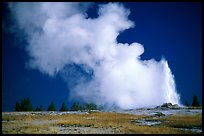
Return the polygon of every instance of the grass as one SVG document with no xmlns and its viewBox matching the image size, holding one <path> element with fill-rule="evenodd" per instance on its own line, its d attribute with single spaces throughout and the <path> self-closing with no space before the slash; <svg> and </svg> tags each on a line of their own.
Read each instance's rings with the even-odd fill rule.
<svg viewBox="0 0 204 136">
<path fill-rule="evenodd" d="M 174 115 L 164 118 L 159 119 L 164 122 L 163 123 L 162 125 L 169 126 L 177 128 L 189 128 L 198 127 L 202 127 L 202 114 L 197 114 L 195 115 L 187 115 L 183 116 L 179 115 Z"/>
<path fill-rule="evenodd" d="M 127 133 L 150 134 L 174 134 L 193 133 L 188 131 L 185 132 L 175 128 L 182 127 L 193 127 L 197 126 L 198 127 L 202 126 L 202 114 L 194 115 L 181 115 L 183 116 L 177 115 L 160 118 L 156 118 L 152 116 L 139 115 L 125 114 L 118 113 L 102 112 L 91 112 L 88 114 L 74 114 L 52 115 L 2 115 L 2 134 L 13 133 L 11 134 L 20 133 L 31 133 L 35 134 L 42 133 L 51 133 L 55 134 L 60 132 L 55 128 L 60 127 L 78 127 L 95 128 L 112 129 L 113 133 Z M 137 123 L 139 119 L 151 120 L 158 121 L 156 120 L 163 122 L 159 125 L 153 126 L 147 126 Z"/>
</svg>

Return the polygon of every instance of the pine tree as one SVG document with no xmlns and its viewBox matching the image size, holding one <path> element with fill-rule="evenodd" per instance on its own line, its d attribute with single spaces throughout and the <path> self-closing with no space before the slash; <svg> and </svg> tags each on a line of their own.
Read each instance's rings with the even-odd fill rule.
<svg viewBox="0 0 204 136">
<path fill-rule="evenodd" d="M 189 104 L 187 100 L 185 102 L 185 106 L 189 107 Z"/>
<path fill-rule="evenodd" d="M 59 111 L 68 111 L 68 108 L 67 108 L 65 103 L 63 101 L 62 106 Z"/>
<path fill-rule="evenodd" d="M 192 106 L 199 107 L 200 105 L 198 99 L 199 98 L 195 95 L 194 94 L 193 99 Z"/>
<path fill-rule="evenodd" d="M 32 105 L 29 98 L 24 98 L 21 102 L 21 107 L 20 105 L 21 109 L 20 107 L 21 111 L 32 111 Z"/>
<path fill-rule="evenodd" d="M 72 111 L 78 111 L 80 107 L 79 103 L 78 102 L 74 102 L 71 108 Z"/>
<path fill-rule="evenodd" d="M 55 107 L 54 102 L 50 102 L 52 103 L 50 104 L 47 111 L 56 111 Z"/>
<path fill-rule="evenodd" d="M 41 104 L 39 108 L 38 105 L 35 110 L 36 111 L 43 111 L 42 105 Z"/>
<path fill-rule="evenodd" d="M 39 107 L 37 106 L 35 110 L 35 111 L 39 111 Z"/>
<path fill-rule="evenodd" d="M 19 102 L 16 102 L 15 109 L 15 111 L 21 111 L 21 107 Z"/>
<path fill-rule="evenodd" d="M 97 106 L 93 103 L 88 103 L 85 105 L 85 109 L 88 110 L 96 110 L 97 108 Z"/>
</svg>

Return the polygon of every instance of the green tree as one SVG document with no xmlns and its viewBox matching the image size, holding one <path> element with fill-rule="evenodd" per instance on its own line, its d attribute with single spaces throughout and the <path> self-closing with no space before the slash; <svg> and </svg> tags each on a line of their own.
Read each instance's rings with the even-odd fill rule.
<svg viewBox="0 0 204 136">
<path fill-rule="evenodd" d="M 199 107 L 200 105 L 198 99 L 198 98 L 195 94 L 193 97 L 192 106 Z"/>
<path fill-rule="evenodd" d="M 187 100 L 185 102 L 185 106 L 189 107 L 189 104 Z"/>
<path fill-rule="evenodd" d="M 21 107 L 19 102 L 16 102 L 15 109 L 15 111 L 21 111 Z"/>
<path fill-rule="evenodd" d="M 97 106 L 93 103 L 88 103 L 85 105 L 85 109 L 88 110 L 96 110 L 97 108 Z"/>
<path fill-rule="evenodd" d="M 32 106 L 31 102 L 29 98 L 24 98 L 21 102 L 21 106 L 20 107 L 21 111 L 32 111 Z"/>
<path fill-rule="evenodd" d="M 67 108 L 65 103 L 63 101 L 62 106 L 59 111 L 68 111 L 68 108 Z"/>
<path fill-rule="evenodd" d="M 72 111 L 76 111 L 80 110 L 80 106 L 78 102 L 74 102 L 71 108 Z"/>
<path fill-rule="evenodd" d="M 35 110 L 36 111 L 43 111 L 42 105 L 41 104 L 39 108 L 38 105 Z"/>
<path fill-rule="evenodd" d="M 86 108 L 84 104 L 80 104 L 79 106 L 79 110 L 83 111 L 84 109 L 85 111 L 85 107 Z"/>
<path fill-rule="evenodd" d="M 51 104 L 49 106 L 47 111 L 56 111 L 56 109 L 54 103 L 55 102 L 51 102 Z"/>
</svg>

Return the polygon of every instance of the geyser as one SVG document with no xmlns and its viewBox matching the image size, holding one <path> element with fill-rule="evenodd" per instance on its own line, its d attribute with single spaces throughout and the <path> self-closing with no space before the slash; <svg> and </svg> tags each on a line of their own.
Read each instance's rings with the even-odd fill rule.
<svg viewBox="0 0 204 136">
<path fill-rule="evenodd" d="M 58 74 L 66 81 L 70 90 L 69 94 L 70 98 L 77 98 L 86 102 L 93 102 L 99 105 L 109 106 L 113 106 L 124 109 L 144 107 L 159 105 L 163 103 L 169 102 L 173 104 L 180 104 L 179 100 L 180 98 L 177 93 L 173 76 L 166 60 L 163 57 L 159 62 L 153 59 L 149 60 L 141 60 L 140 56 L 144 51 L 144 46 L 136 42 L 130 44 L 117 42 L 117 36 L 124 30 L 135 27 L 133 22 L 127 18 L 130 13 L 130 10 L 124 8 L 123 4 L 110 3 L 99 6 L 98 14 L 98 18 L 88 18 L 87 11 L 92 4 L 90 3 L 78 3 L 74 2 L 60 3 L 9 3 L 9 6 L 20 30 L 26 32 L 28 44 L 25 48 L 30 57 L 28 64 L 31 68 L 36 69 L 53 77 L 54 77 Z M 79 65 L 81 70 L 76 70 L 72 65 Z"/>
</svg>

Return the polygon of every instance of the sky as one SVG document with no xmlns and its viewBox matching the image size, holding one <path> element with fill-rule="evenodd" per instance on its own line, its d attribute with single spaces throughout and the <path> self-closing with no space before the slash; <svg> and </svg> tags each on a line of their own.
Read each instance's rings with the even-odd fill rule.
<svg viewBox="0 0 204 136">
<path fill-rule="evenodd" d="M 128 105 L 136 102 L 127 100 L 131 95 L 130 91 L 124 95 L 123 87 L 119 92 L 123 95 L 117 95 L 116 91 L 110 92 L 98 93 L 96 88 L 103 91 L 105 90 L 118 89 L 119 84 L 140 79 L 136 78 L 132 78 L 130 74 L 135 66 L 139 66 L 145 62 L 145 60 L 149 60 L 147 65 L 150 67 L 156 67 L 156 74 L 152 74 L 151 80 L 155 78 L 158 82 L 151 81 L 156 84 L 161 82 L 165 73 L 159 72 L 169 67 L 174 77 L 176 91 L 180 96 L 181 104 L 187 100 L 191 104 L 193 94 L 198 96 L 200 104 L 202 101 L 202 8 L 201 3 L 191 2 L 192 3 L 170 2 L 161 3 L 153 2 L 127 2 L 122 4 L 124 8 L 119 7 L 118 10 L 112 5 L 102 7 L 98 18 L 98 5 L 108 3 L 95 3 L 81 4 L 83 8 L 79 8 L 77 4 L 72 7 L 68 5 L 68 9 L 58 10 L 54 11 L 45 12 L 51 19 L 60 16 L 60 21 L 53 20 L 63 28 L 53 34 L 53 26 L 49 27 L 49 23 L 42 28 L 46 34 L 42 34 L 43 39 L 33 41 L 29 39 L 35 37 L 34 32 L 38 31 L 29 26 L 31 24 L 41 28 L 41 24 L 44 20 L 38 17 L 42 17 L 41 12 L 37 12 L 33 18 L 34 20 L 27 15 L 38 7 L 31 8 L 30 12 L 21 11 L 15 7 L 8 8 L 8 3 L 3 3 L 2 18 L 2 111 L 13 111 L 16 101 L 20 101 L 24 98 L 29 97 L 34 108 L 40 105 L 46 110 L 49 104 L 53 101 L 59 110 L 63 101 L 69 109 L 74 101 L 86 98 L 91 101 L 96 101 L 100 97 L 104 96 L 106 104 L 115 104 L 123 108 L 133 108 L 124 106 L 121 101 Z M 127 43 L 131 48 L 111 48 L 105 52 L 113 51 L 119 52 L 119 56 L 116 58 L 109 56 L 111 52 L 104 56 L 98 52 L 90 57 L 84 51 L 103 49 L 101 45 L 103 39 L 111 43 Z M 105 66 L 109 66 L 107 61 L 110 57 L 116 63 L 120 72 L 125 72 L 120 75 L 126 80 L 117 80 L 116 75 L 107 74 L 106 70 L 102 70 Z M 68 31 L 71 38 L 67 40 L 74 44 L 65 48 L 54 48 L 58 44 L 63 46 L 64 44 L 58 42 L 62 33 Z M 131 57 L 138 57 L 138 64 L 122 67 L 122 62 L 126 63 Z M 88 32 L 80 31 L 78 33 L 71 29 L 66 23 L 71 23 L 74 20 L 73 28 L 78 29 L 77 25 L 81 27 L 85 27 Z M 87 16 L 92 19 L 87 20 L 80 16 L 75 18 L 70 17 L 78 13 L 81 15 L 87 12 Z M 95 49 L 94 46 L 87 46 L 86 50 L 81 48 L 85 43 L 89 44 L 93 42 L 99 47 Z M 92 33 L 93 30 L 94 39 L 87 40 L 86 36 Z M 47 51 L 47 43 L 53 45 L 53 50 Z M 58 38 L 45 39 L 50 35 L 60 35 Z M 102 33 L 104 28 L 110 23 L 111 28 Z M 149 88 L 145 88 L 139 85 L 135 86 L 148 92 Z M 11 10 L 18 11 L 15 18 L 12 14 Z M 156 90 L 161 89 L 153 85 L 156 89 L 152 88 L 153 92 L 157 94 Z M 113 18 L 115 14 L 120 18 L 114 22 Z M 81 41 L 71 36 L 75 35 L 81 37 Z M 107 79 L 114 82 L 110 83 L 102 80 Z M 129 85 L 131 89 L 135 87 L 131 82 Z M 20 22 L 18 28 L 16 25 L 16 20 Z M 154 99 L 164 98 L 156 95 Z M 44 7 L 49 9 L 51 6 L 48 4 Z M 133 49 L 137 55 L 131 55 Z M 58 54 L 66 52 L 63 57 Z M 102 84 L 100 87 L 95 87 L 98 83 Z M 144 73 L 152 72 L 151 68 Z M 147 102 L 151 103 L 155 100 L 151 99 Z M 162 63 L 168 61 L 168 66 Z M 102 45 L 109 45 L 105 41 Z M 67 41 L 62 39 L 66 46 Z M 97 91 L 90 92 L 90 88 L 92 89 Z M 102 64 L 101 57 L 105 59 Z M 127 97 L 127 99 L 120 98 L 122 96 Z M 19 4 L 19 7 L 27 5 Z M 67 12 L 67 10 L 72 11 L 74 13 Z M 105 95 L 112 92 L 110 96 Z M 113 8 L 115 13 L 112 16 Z M 91 82 L 85 83 L 90 80 L 95 82 Z M 66 21 L 66 17 L 71 20 Z M 62 14 L 63 10 L 67 13 Z M 108 70 L 113 72 L 112 68 Z M 160 60 L 165 57 L 164 61 Z M 125 9 L 129 9 L 129 13 Z M 78 91 L 83 89 L 86 91 Z M 113 94 L 117 96 L 113 98 Z M 98 103 L 102 103 L 99 99 Z M 135 45 L 131 46 L 136 41 Z M 80 45 L 79 47 L 72 47 Z M 147 83 L 150 87 L 152 85 Z M 142 96 L 146 97 L 140 92 Z M 130 22 L 134 22 L 134 25 Z"/>
</svg>

